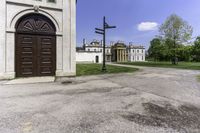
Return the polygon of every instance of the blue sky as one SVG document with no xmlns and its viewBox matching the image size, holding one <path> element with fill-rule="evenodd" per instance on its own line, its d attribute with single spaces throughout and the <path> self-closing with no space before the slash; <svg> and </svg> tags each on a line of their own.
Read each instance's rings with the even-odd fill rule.
<svg viewBox="0 0 200 133">
<path fill-rule="evenodd" d="M 178 15 L 188 22 L 194 29 L 193 37 L 200 35 L 200 0 L 78 0 L 77 9 L 77 44 L 80 46 L 84 37 L 86 40 L 90 41 L 94 39 L 99 39 L 103 38 L 99 35 L 94 33 L 94 28 L 97 27 L 102 28 L 102 20 L 103 16 L 107 16 L 107 22 L 111 25 L 116 25 L 118 29 L 112 29 L 108 31 L 107 36 L 107 44 L 111 41 L 124 41 L 125 43 L 132 42 L 136 44 L 141 44 L 148 48 L 150 42 L 158 33 L 157 27 L 163 23 L 168 16 L 174 13 Z"/>
</svg>

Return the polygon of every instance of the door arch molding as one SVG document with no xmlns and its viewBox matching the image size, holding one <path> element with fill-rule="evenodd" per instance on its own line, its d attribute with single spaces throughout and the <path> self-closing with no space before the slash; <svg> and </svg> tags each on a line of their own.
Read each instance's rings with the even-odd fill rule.
<svg viewBox="0 0 200 133">
<path fill-rule="evenodd" d="M 56 33 L 56 28 L 54 24 L 49 18 L 44 15 L 35 13 L 29 13 L 31 14 L 27 14 L 23 16 L 17 21 L 16 26 L 15 24 L 16 33 L 23 33 L 40 34 L 51 34 L 55 35 Z"/>
<path fill-rule="evenodd" d="M 27 15 L 32 14 L 38 14 L 48 17 L 54 24 L 56 28 L 56 32 L 61 32 L 59 21 L 56 19 L 56 17 L 51 14 L 50 14 L 44 10 L 40 9 L 39 8 L 39 12 L 36 13 L 31 7 L 30 9 L 26 9 L 19 12 L 14 15 L 9 21 L 9 27 L 11 30 L 15 29 L 16 25 L 17 22 L 22 18 Z"/>
</svg>

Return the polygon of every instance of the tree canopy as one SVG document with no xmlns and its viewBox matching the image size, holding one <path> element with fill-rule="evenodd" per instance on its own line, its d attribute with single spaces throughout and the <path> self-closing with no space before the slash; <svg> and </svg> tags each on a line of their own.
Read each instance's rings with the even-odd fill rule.
<svg viewBox="0 0 200 133">
<path fill-rule="evenodd" d="M 180 17 L 175 14 L 172 14 L 172 15 L 168 17 L 164 23 L 159 27 L 160 37 L 155 38 L 150 42 L 150 46 L 148 51 L 149 55 L 149 57 L 155 59 L 153 60 L 165 61 L 169 61 L 171 60 L 173 64 L 177 64 L 177 62 L 178 60 L 183 61 L 187 61 L 192 60 L 192 52 L 197 53 L 199 52 L 200 54 L 200 51 L 194 50 L 194 48 L 192 46 L 186 45 L 191 38 L 193 32 L 193 28 L 185 21 Z M 197 41 L 196 39 L 196 47 L 200 48 L 200 37 Z M 193 57 L 197 57 L 197 54 L 196 56 Z"/>
<path fill-rule="evenodd" d="M 164 37 L 165 39 L 169 39 L 175 41 L 176 45 L 178 43 L 184 43 L 191 39 L 192 33 L 193 33 L 193 29 L 192 26 L 191 26 L 185 21 L 180 17 L 175 14 L 173 14 L 167 18 L 165 22 L 161 25 L 159 29 L 160 35 Z"/>
<path fill-rule="evenodd" d="M 197 38 L 194 43 L 194 45 L 192 49 L 192 52 L 193 60 L 198 61 L 200 61 L 200 37 L 197 37 Z"/>
</svg>

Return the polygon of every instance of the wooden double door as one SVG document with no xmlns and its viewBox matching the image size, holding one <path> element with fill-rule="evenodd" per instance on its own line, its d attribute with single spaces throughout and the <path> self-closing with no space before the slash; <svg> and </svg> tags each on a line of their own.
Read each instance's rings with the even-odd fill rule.
<svg viewBox="0 0 200 133">
<path fill-rule="evenodd" d="M 16 67 L 15 65 L 16 72 L 16 76 L 19 77 L 26 77 L 45 76 L 53 76 L 55 75 L 56 65 L 56 36 L 52 35 L 43 35 L 23 34 L 16 34 L 16 59 Z"/>
<path fill-rule="evenodd" d="M 31 13 L 33 14 L 28 14 L 19 19 L 15 26 L 16 30 L 15 43 L 15 66 L 16 76 L 19 77 L 26 77 L 45 76 L 53 76 L 55 75 L 56 65 L 56 30 L 55 26 L 51 20 L 47 17 L 41 14 L 37 13 Z"/>
</svg>

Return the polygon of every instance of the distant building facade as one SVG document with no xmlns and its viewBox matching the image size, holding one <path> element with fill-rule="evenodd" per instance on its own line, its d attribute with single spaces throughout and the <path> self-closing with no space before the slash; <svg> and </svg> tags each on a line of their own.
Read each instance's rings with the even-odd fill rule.
<svg viewBox="0 0 200 133">
<path fill-rule="evenodd" d="M 106 57 L 106 62 L 130 62 L 145 61 L 145 48 L 144 46 L 140 46 L 134 45 L 130 43 L 128 47 L 125 43 L 124 43 L 120 41 L 116 43 L 112 43 L 110 46 L 106 46 L 105 53 Z M 76 57 L 76 61 L 79 62 L 85 62 L 98 63 L 102 63 L 103 61 L 103 45 L 102 41 L 94 40 L 90 43 L 87 43 L 85 39 L 83 41 L 83 46 L 81 47 L 77 47 Z"/>
<path fill-rule="evenodd" d="M 102 52 L 103 50 L 101 42 L 100 42 L 97 40 L 93 40 L 91 43 L 87 44 L 87 43 L 84 39 L 83 41 L 83 48 L 84 48 L 86 52 Z"/>
<path fill-rule="evenodd" d="M 118 42 L 116 43 L 111 47 L 112 51 L 112 62 L 127 62 L 127 49 L 125 44 L 121 42 Z"/>
<path fill-rule="evenodd" d="M 98 52 L 102 53 L 102 57 L 103 55 L 103 42 L 102 41 L 94 40 L 89 44 L 88 45 L 85 39 L 83 42 L 84 43 L 83 48 L 84 48 L 86 52 Z M 111 62 L 111 54 L 112 56 L 111 51 L 111 47 L 110 46 L 106 46 L 105 52 L 106 56 L 106 62 Z M 102 58 L 103 60 L 103 57 Z"/>
<path fill-rule="evenodd" d="M 127 49 L 128 59 L 129 62 L 136 62 L 145 61 L 145 57 L 146 53 L 145 55 L 145 50 L 144 46 L 141 46 L 129 45 Z"/>
<path fill-rule="evenodd" d="M 112 61 L 112 57 L 111 46 L 106 46 L 105 51 L 106 58 L 106 62 L 111 62 Z"/>
<path fill-rule="evenodd" d="M 102 63 L 103 61 L 103 52 L 102 43 L 96 40 L 94 40 L 90 43 L 88 44 L 84 38 L 83 42 L 83 46 L 81 47 L 77 47 L 76 54 L 76 62 L 80 63 L 78 62 L 93 63 Z"/>
</svg>

